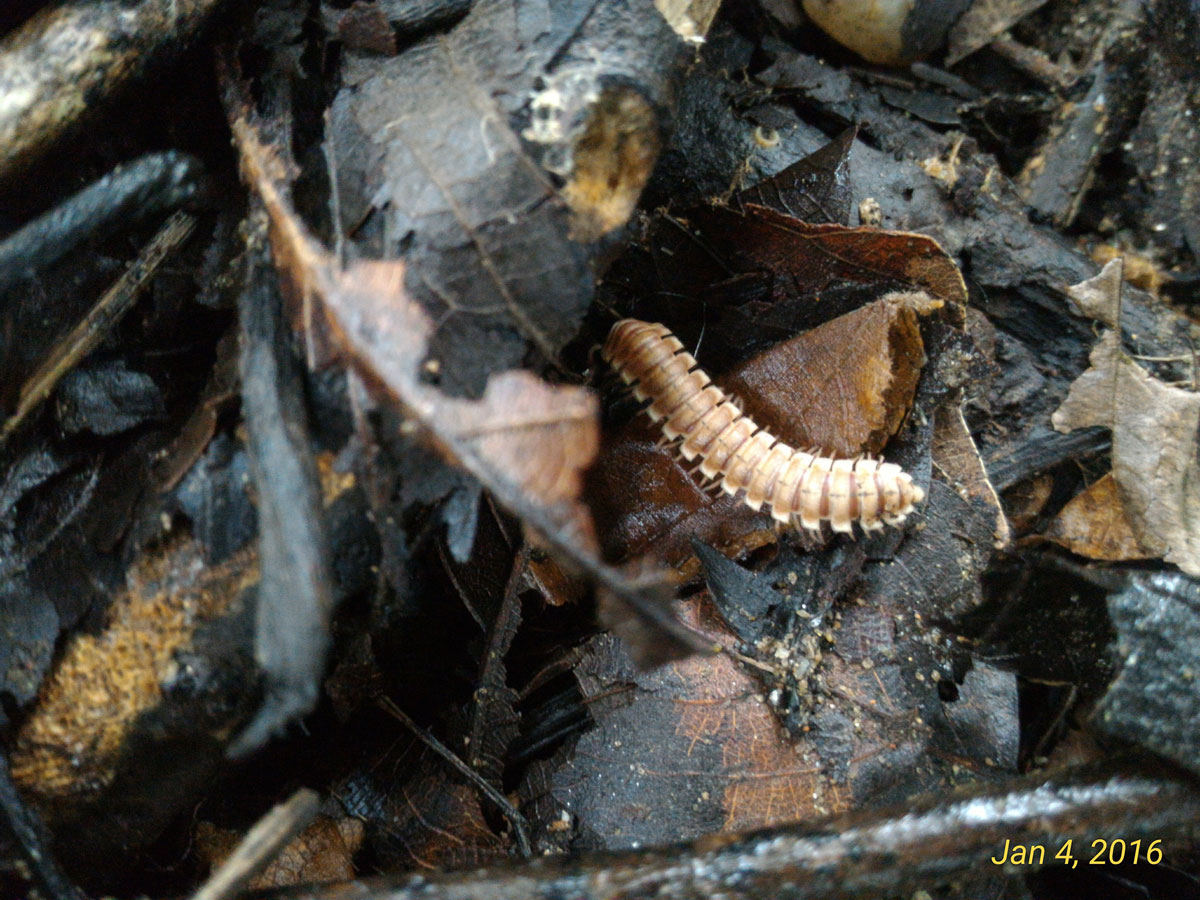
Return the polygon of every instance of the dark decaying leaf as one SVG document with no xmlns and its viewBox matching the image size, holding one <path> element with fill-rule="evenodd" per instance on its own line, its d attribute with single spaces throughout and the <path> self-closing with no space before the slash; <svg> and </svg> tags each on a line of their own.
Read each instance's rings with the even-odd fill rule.
<svg viewBox="0 0 1200 900">
<path fill-rule="evenodd" d="M 503 506 L 517 514 L 536 536 L 565 561 L 617 598 L 661 640 L 646 639 L 647 659 L 665 659 L 704 646 L 677 624 L 643 586 L 599 561 L 590 515 L 579 499 L 583 470 L 593 461 L 598 441 L 596 399 L 583 389 L 548 384 L 530 372 L 517 370 L 492 374 L 482 395 L 476 400 L 448 396 L 422 378 L 428 340 L 434 329 L 429 317 L 405 289 L 406 266 L 401 261 L 358 262 L 341 269 L 307 231 L 284 198 L 289 179 L 276 150 L 265 143 L 233 81 L 227 79 L 228 109 L 246 178 L 267 209 L 273 251 L 293 313 L 324 334 L 326 345 L 398 406 L 431 445 L 454 464 L 479 480 Z"/>
<path fill-rule="evenodd" d="M 503 857 L 504 843 L 486 822 L 477 792 L 464 785 L 454 783 L 446 777 L 444 767 L 424 756 L 415 766 L 405 769 L 394 783 L 365 773 L 353 777 L 333 792 L 348 813 L 366 824 L 366 839 L 387 867 L 430 869 L 486 865 Z"/>
<path fill-rule="evenodd" d="M 849 174 L 849 154 L 857 134 L 857 128 L 849 128 L 832 141 L 775 175 L 737 193 L 730 202 L 739 209 L 749 204 L 761 206 L 786 214 L 799 221 L 811 224 L 830 224 L 849 225 L 852 201 Z"/>
<path fill-rule="evenodd" d="M 886 443 L 900 428 L 911 410 L 918 378 L 926 360 L 918 320 L 943 305 L 922 292 L 889 295 L 802 334 L 727 372 L 718 383 L 741 400 L 747 413 L 793 447 L 817 447 L 826 454 L 839 457 L 881 453 Z"/>
<path fill-rule="evenodd" d="M 629 848 L 795 821 L 900 798 L 968 780 L 994 766 L 1011 767 L 1016 760 L 1015 695 L 1011 678 L 985 668 L 971 674 L 954 704 L 942 704 L 929 682 L 919 700 L 910 644 L 893 645 L 882 621 L 865 630 L 849 621 L 866 608 L 835 616 L 826 604 L 825 613 L 803 624 L 827 655 L 818 679 L 819 652 L 814 659 L 780 641 L 760 638 L 758 662 L 746 667 L 729 655 L 680 661 L 650 672 L 637 672 L 620 645 L 607 636 L 592 639 L 574 671 L 595 727 L 577 739 L 572 751 L 545 769 L 534 767 L 526 792 L 540 797 L 541 820 L 573 823 L 575 847 Z M 730 648 L 737 638 L 713 618 L 713 608 L 703 601 L 688 605 L 687 614 L 708 635 Z M 809 708 L 800 728 L 781 715 L 788 702 Z M 796 603 L 798 598 L 781 593 L 779 605 Z M 797 683 L 807 695 L 795 698 Z"/>
<path fill-rule="evenodd" d="M 575 334 L 592 298 L 594 240 L 627 221 L 657 156 L 674 83 L 688 55 L 687 46 L 656 7 L 648 3 L 576 2 L 533 8 L 508 0 L 481 0 L 453 30 L 390 58 L 346 55 L 342 89 L 330 108 L 326 152 L 336 176 L 335 229 L 349 237 L 355 253 L 376 259 L 403 256 L 406 262 L 405 290 L 431 317 L 426 352 L 440 367 L 439 379 L 448 392 L 479 394 L 489 373 L 515 367 L 524 356 L 528 340 L 550 361 Z"/>
<path fill-rule="evenodd" d="M 336 819 L 321 815 L 291 841 L 265 869 L 248 882 L 245 889 L 252 890 L 345 881 L 354 877 L 353 856 L 362 842 L 364 826 L 360 820 L 349 816 Z M 225 861 L 238 846 L 240 836 L 236 833 L 203 821 L 196 824 L 195 837 L 197 855 L 214 869 Z"/>
<path fill-rule="evenodd" d="M 117 363 L 74 370 L 65 377 L 58 388 L 56 411 L 60 425 L 68 432 L 90 431 L 96 434 L 109 435 L 129 430 L 143 423 L 164 417 L 163 399 L 160 391 L 150 376 L 126 369 L 122 364 Z"/>
</svg>

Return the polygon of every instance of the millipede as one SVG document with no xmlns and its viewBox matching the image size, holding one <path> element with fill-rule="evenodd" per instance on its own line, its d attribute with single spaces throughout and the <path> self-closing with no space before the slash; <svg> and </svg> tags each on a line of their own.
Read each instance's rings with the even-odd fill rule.
<svg viewBox="0 0 1200 900">
<path fill-rule="evenodd" d="M 650 401 L 645 411 L 661 428 L 666 439 L 678 442 L 680 454 L 688 461 L 699 459 L 698 470 L 708 479 L 719 480 L 720 488 L 732 496 L 742 492 L 743 502 L 757 512 L 767 503 L 776 521 L 819 531 L 826 520 L 835 532 L 852 533 L 855 522 L 866 531 L 901 525 L 926 494 L 900 466 L 872 458 L 835 459 L 790 447 L 754 422 L 727 393 L 715 385 L 684 346 L 664 325 L 624 318 L 614 325 L 601 351 L 601 356 L 619 375 L 640 402 Z"/>
</svg>

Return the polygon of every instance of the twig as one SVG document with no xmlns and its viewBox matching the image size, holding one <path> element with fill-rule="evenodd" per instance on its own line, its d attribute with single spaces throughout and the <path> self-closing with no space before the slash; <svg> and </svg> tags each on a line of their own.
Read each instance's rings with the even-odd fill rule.
<svg viewBox="0 0 1200 900">
<path fill-rule="evenodd" d="M 379 706 L 411 730 L 415 736 L 449 763 L 492 801 L 510 820 L 521 854 L 527 858 L 532 855 L 532 848 L 528 836 L 528 822 L 509 800 L 435 737 L 415 722 L 388 697 L 381 697 L 376 701 Z"/>
<path fill-rule="evenodd" d="M 97 109 L 105 97 L 145 72 L 147 68 L 191 39 L 224 0 L 143 0 L 132 4 L 124 0 L 72 0 L 50 5 L 0 41 L 0 139 L 0 180 L 9 180 L 78 128 L 82 119 Z"/>
<path fill-rule="evenodd" d="M 201 189 L 202 164 L 193 157 L 173 151 L 142 156 L 118 167 L 19 229 L 0 243 L 0 295 L 32 280 L 82 244 L 97 235 L 109 236 L 116 231 L 128 229 L 166 214 L 195 197 Z"/>
<path fill-rule="evenodd" d="M 896 808 L 852 813 L 819 822 L 785 826 L 744 834 L 702 838 L 694 844 L 644 851 L 541 858 L 524 864 L 469 872 L 407 876 L 387 884 L 339 886 L 288 894 L 289 900 L 333 900 L 350 896 L 365 900 L 542 900 L 567 897 L 577 900 L 722 897 L 728 900 L 760 900 L 784 896 L 793 900 L 823 900 L 901 895 L 946 884 L 974 873 L 1003 874 L 1005 869 L 993 861 L 1004 853 L 1006 842 L 1046 846 L 1045 860 L 1022 868 L 1017 875 L 1055 861 L 1052 854 L 1072 840 L 1071 852 L 1086 862 L 1092 839 L 1153 840 L 1188 839 L 1200 829 L 1200 798 L 1194 778 L 1157 762 L 1126 760 L 1104 766 L 1021 779 L 1002 787 L 916 800 Z"/>
<path fill-rule="evenodd" d="M 164 224 L 129 267 L 102 296 L 85 317 L 65 338 L 58 342 L 49 355 L 23 384 L 15 412 L 0 428 L 1 446 L 51 392 L 62 377 L 95 348 L 132 307 L 152 279 L 167 256 L 183 244 L 192 233 L 197 221 L 185 212 L 176 212 Z"/>
<path fill-rule="evenodd" d="M 309 824 L 319 809 L 319 795 L 310 789 L 302 789 L 264 815 L 243 838 L 236 849 L 193 896 L 192 900 L 227 900 L 240 892 L 253 877 L 264 869 L 285 846 Z"/>
</svg>

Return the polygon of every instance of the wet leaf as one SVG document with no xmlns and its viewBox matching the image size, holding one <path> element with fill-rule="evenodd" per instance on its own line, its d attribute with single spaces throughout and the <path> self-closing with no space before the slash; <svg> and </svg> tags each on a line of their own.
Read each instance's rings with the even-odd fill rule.
<svg viewBox="0 0 1200 900">
<path fill-rule="evenodd" d="M 644 589 L 600 562 L 590 514 L 580 500 L 583 470 L 593 461 L 598 443 L 598 408 L 594 396 L 581 388 L 551 385 L 526 370 L 511 370 L 492 375 L 482 396 L 474 399 L 447 396 L 424 379 L 426 352 L 433 325 L 420 305 L 406 292 L 404 262 L 359 262 L 340 269 L 326 250 L 311 237 L 286 200 L 287 171 L 274 149 L 263 140 L 244 103 L 231 97 L 230 112 L 247 179 L 266 207 L 275 259 L 280 268 L 286 297 L 309 323 L 316 312 L 322 319 L 323 343 L 408 416 L 416 431 L 448 460 L 477 479 L 563 559 L 633 607 L 636 618 L 652 622 L 651 632 L 667 639 L 651 643 L 659 655 L 683 654 L 702 645 L 677 626 Z"/>
<path fill-rule="evenodd" d="M 832 224 L 849 225 L 852 201 L 849 174 L 849 156 L 858 128 L 849 128 L 824 146 L 770 178 L 759 182 L 735 195 L 734 205 L 753 204 L 787 214 L 797 220 L 812 224 Z"/>
<path fill-rule="evenodd" d="M 761 656 L 750 666 L 729 655 L 681 661 L 648 673 L 636 673 L 620 645 L 605 635 L 592 640 L 574 671 L 595 724 L 558 763 L 543 789 L 577 834 L 575 846 L 628 848 L 813 818 L 818 815 L 895 800 L 967 778 L 997 762 L 1013 765 L 1016 745 L 1015 695 L 1011 677 L 983 670 L 966 684 L 957 704 L 942 704 L 930 683 L 916 680 L 922 658 L 907 656 L 908 642 L 898 643 L 877 613 L 859 605 L 838 616 L 827 614 L 810 625 L 815 657 L 779 641 L 760 641 Z M 715 619 L 715 610 L 702 598 L 687 604 L 686 618 L 728 648 L 738 647 L 737 638 Z M 787 704 L 795 700 L 783 677 L 794 668 L 804 671 L 805 695 L 797 699 L 811 711 L 800 728 L 784 727 Z M 952 746 L 956 769 L 938 758 Z M 783 605 L 795 599 L 780 591 L 776 599 Z"/>
<path fill-rule="evenodd" d="M 391 783 L 377 774 L 359 773 L 334 792 L 347 812 L 366 823 L 366 844 L 388 869 L 441 869 L 485 865 L 503 857 L 506 843 L 487 823 L 476 791 L 470 787 L 452 782 L 437 764 L 425 757 L 413 767 L 406 767 L 397 773 L 401 776 Z M 390 771 L 385 765 L 380 772 Z"/>
</svg>

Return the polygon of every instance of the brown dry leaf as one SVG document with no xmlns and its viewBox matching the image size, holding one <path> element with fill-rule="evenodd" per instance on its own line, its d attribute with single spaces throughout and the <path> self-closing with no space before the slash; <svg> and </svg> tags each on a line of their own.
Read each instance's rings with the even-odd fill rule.
<svg viewBox="0 0 1200 900">
<path fill-rule="evenodd" d="M 877 454 L 900 427 L 909 412 L 925 357 L 917 318 L 944 304 L 921 293 L 891 294 L 776 346 L 719 378 L 718 384 L 742 400 L 747 414 L 793 447 L 816 447 L 831 455 L 848 458 L 860 453 Z"/>
<path fill-rule="evenodd" d="M 1123 561 L 1148 558 L 1153 555 L 1146 552 L 1138 542 L 1131 525 L 1115 479 L 1110 471 L 1070 501 L 1046 529 L 1045 537 L 1081 556 L 1105 561 Z"/>
<path fill-rule="evenodd" d="M 704 646 L 672 621 L 642 588 L 600 561 L 590 513 L 580 501 L 583 470 L 591 464 L 598 446 L 598 407 L 594 395 L 581 388 L 551 385 L 529 372 L 515 369 L 491 376 L 478 400 L 446 396 L 422 378 L 422 364 L 433 327 L 424 311 L 405 290 L 405 265 L 399 261 L 357 262 L 342 269 L 309 233 L 286 199 L 288 167 L 258 129 L 246 100 L 233 87 L 229 100 L 231 125 L 241 156 L 243 174 L 267 210 L 271 243 L 286 297 L 308 334 L 323 339 L 325 352 L 340 358 L 403 410 L 417 431 L 454 464 L 471 474 L 565 561 L 627 603 L 639 619 L 655 623 L 652 632 L 660 637 L 646 662 L 687 654 Z"/>
<path fill-rule="evenodd" d="M 1065 401 L 1051 418 L 1056 429 L 1063 432 L 1096 425 L 1111 429 L 1113 437 L 1113 475 L 1135 539 L 1146 551 L 1176 565 L 1189 574 L 1200 575 L 1200 462 L 1197 458 L 1197 442 L 1200 431 L 1200 394 L 1163 384 L 1123 353 L 1119 331 L 1108 329 L 1098 341 L 1090 356 L 1091 367 L 1074 382 Z M 1095 278 L 1075 288 L 1077 296 L 1085 287 L 1107 287 L 1091 305 L 1092 315 L 1115 322 L 1121 281 L 1119 271 L 1110 264 Z"/>
<path fill-rule="evenodd" d="M 356 874 L 352 860 L 364 837 L 363 822 L 348 816 L 337 820 L 321 815 L 284 847 L 266 868 L 249 882 L 246 890 L 258 890 L 306 884 L 329 883 L 352 880 Z M 242 836 L 233 831 L 219 828 L 206 821 L 196 825 L 195 848 L 199 857 L 215 870 L 239 845 Z"/>
</svg>

